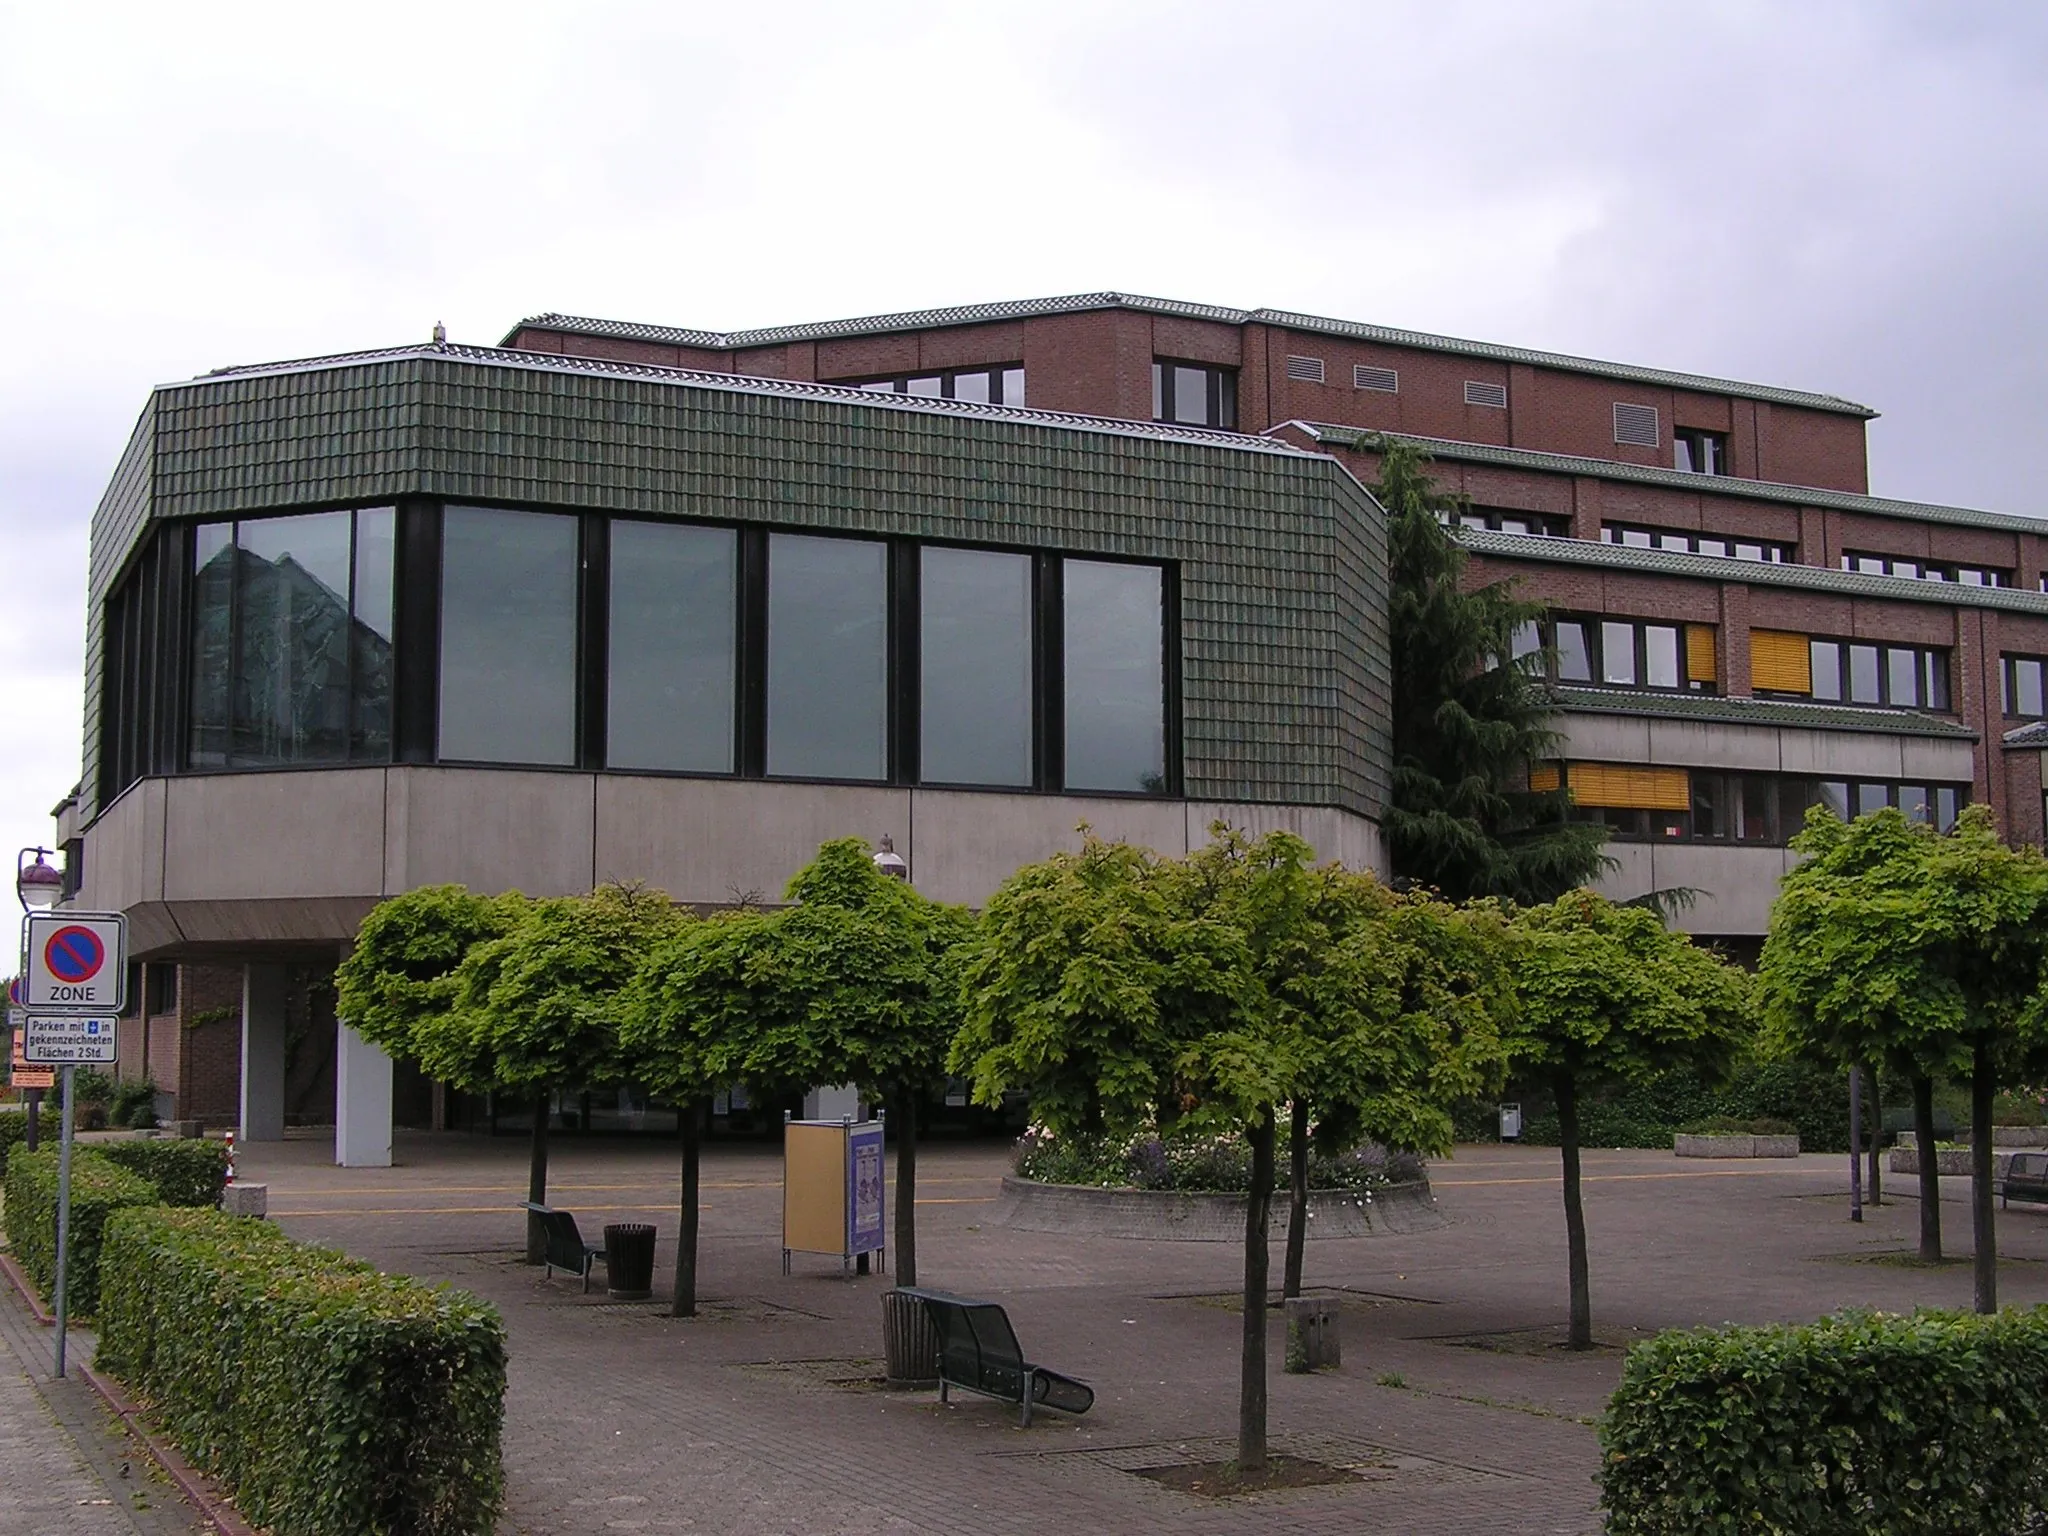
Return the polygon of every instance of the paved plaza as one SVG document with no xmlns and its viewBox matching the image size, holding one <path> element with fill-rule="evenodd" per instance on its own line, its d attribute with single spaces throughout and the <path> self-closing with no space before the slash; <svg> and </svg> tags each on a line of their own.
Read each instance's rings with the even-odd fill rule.
<svg viewBox="0 0 2048 1536">
<path fill-rule="evenodd" d="M 660 1225 L 656 1303 L 617 1303 L 521 1265 L 525 1145 L 519 1138 L 401 1137 L 396 1169 L 336 1170 L 321 1136 L 244 1148 L 242 1177 L 269 1183 L 272 1214 L 294 1234 L 484 1295 L 503 1309 L 511 1341 L 506 1532 L 1044 1532 L 1048 1530 L 1582 1533 L 1596 1530 L 1594 1419 L 1614 1385 L 1625 1341 L 1676 1324 L 1806 1318 L 1845 1304 L 1968 1306 L 1969 1268 L 1906 1265 L 1918 1212 L 1911 1197 L 1847 1222 L 1844 1158 L 1699 1163 L 1650 1152 L 1589 1152 L 1587 1194 L 1598 1353 L 1572 1357 L 1553 1347 L 1565 1313 L 1563 1227 L 1554 1149 L 1468 1148 L 1433 1170 L 1446 1225 L 1434 1232 L 1310 1243 L 1307 1281 L 1345 1300 L 1342 1371 L 1312 1378 L 1283 1375 L 1274 1322 L 1271 1426 L 1274 1448 L 1357 1469 L 1351 1483 L 1216 1501 L 1165 1489 L 1133 1470 L 1228 1457 L 1236 1424 L 1239 1250 L 1235 1244 L 1132 1241 L 1016 1231 L 995 1224 L 1008 1149 L 993 1142 L 932 1145 L 921 1164 L 921 1281 L 1004 1301 L 1033 1357 L 1093 1382 L 1098 1404 L 1080 1421 L 1046 1413 L 1026 1431 L 1001 1404 L 879 1389 L 881 1277 L 842 1278 L 836 1260 L 798 1256 L 791 1277 L 780 1274 L 780 1161 L 771 1149 L 713 1147 L 706 1156 L 700 1319 L 670 1320 L 663 1304 L 676 1229 L 674 1145 L 556 1142 L 550 1199 L 576 1212 L 592 1239 L 607 1220 Z M 105 1476 L 55 1450 L 9 1345 L 25 1326 L 17 1308 L 0 1328 L 0 1415 L 17 1428 L 0 1445 L 10 1484 L 32 1440 L 49 1487 Z M 2048 1300 L 2048 1211 L 2013 1210 L 2001 1222 L 2003 1297 L 2022 1304 Z M 1969 1252 L 1963 1182 L 1945 1180 L 1944 1226 L 1952 1253 Z M 126 1531 L 111 1506 L 82 1504 L 50 1531 Z"/>
</svg>

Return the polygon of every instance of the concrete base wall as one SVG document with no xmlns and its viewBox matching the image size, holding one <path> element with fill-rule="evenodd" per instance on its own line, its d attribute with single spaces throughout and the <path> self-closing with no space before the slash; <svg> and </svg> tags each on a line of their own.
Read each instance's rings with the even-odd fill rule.
<svg viewBox="0 0 2048 1536">
<path fill-rule="evenodd" d="M 1796 1158 L 1801 1151 L 1798 1135 L 1758 1135 L 1734 1134 L 1692 1135 L 1680 1134 L 1675 1136 L 1675 1155 L 1681 1157 L 1706 1158 Z"/>
<path fill-rule="evenodd" d="M 890 835 L 920 890 L 941 900 L 979 905 L 1018 866 L 1080 845 L 1079 825 L 1178 855 L 1205 843 L 1216 820 L 1256 833 L 1280 827 L 1300 834 L 1324 858 L 1383 872 L 1384 856 L 1376 824 L 1336 808 L 971 792 L 478 768 L 392 767 L 147 779 L 130 788 L 89 830 L 80 908 L 126 911 L 137 956 L 324 950 L 352 937 L 363 915 L 381 898 L 431 883 L 458 882 L 484 892 L 518 889 L 534 896 L 581 893 L 607 881 L 642 881 L 688 903 L 716 907 L 744 895 L 777 901 L 791 876 L 829 837 Z"/>
<path fill-rule="evenodd" d="M 1006 1176 L 1003 1182 L 993 1224 L 1013 1229 L 1144 1240 L 1242 1242 L 1246 1224 L 1246 1197 L 1241 1195 L 1057 1185 Z M 1331 1192 L 1310 1192 L 1308 1238 L 1351 1238 L 1430 1230 L 1446 1224 L 1425 1179 L 1362 1197 Z M 1279 1242 L 1287 1235 L 1291 1215 L 1284 1191 L 1276 1195 L 1268 1228 L 1269 1240 Z"/>
</svg>

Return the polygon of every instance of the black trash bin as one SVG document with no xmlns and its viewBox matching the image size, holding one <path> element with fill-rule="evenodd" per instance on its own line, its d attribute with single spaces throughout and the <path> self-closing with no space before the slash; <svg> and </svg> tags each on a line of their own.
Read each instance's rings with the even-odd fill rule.
<svg viewBox="0 0 2048 1536">
<path fill-rule="evenodd" d="M 622 1223 L 607 1225 L 604 1229 L 609 1297 L 621 1300 L 642 1300 L 651 1295 L 655 1250 L 656 1227 L 652 1224 Z"/>
</svg>

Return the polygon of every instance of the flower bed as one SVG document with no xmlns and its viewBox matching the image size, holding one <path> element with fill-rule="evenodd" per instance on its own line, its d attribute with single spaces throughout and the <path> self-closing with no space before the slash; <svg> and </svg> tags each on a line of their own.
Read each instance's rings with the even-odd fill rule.
<svg viewBox="0 0 2048 1536">
<path fill-rule="evenodd" d="M 1241 1137 L 1226 1133 L 1147 1130 L 1128 1137 L 1092 1136 L 1058 1137 L 1034 1125 L 1018 1143 L 1012 1167 L 1019 1179 L 1046 1184 L 1132 1190 L 1244 1195 L 1250 1185 L 1250 1151 Z M 1363 1197 L 1392 1186 L 1426 1179 L 1421 1158 L 1368 1144 L 1339 1155 L 1311 1155 L 1307 1178 L 1311 1190 Z M 1279 1152 L 1279 1179 L 1283 1189 L 1287 1178 L 1285 1147 Z"/>
</svg>

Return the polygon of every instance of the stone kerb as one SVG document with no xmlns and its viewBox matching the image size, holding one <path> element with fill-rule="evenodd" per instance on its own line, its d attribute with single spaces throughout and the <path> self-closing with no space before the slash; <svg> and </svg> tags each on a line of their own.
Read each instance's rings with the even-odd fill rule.
<svg viewBox="0 0 2048 1536">
<path fill-rule="evenodd" d="M 1675 1156 L 1699 1158 L 1795 1158 L 1801 1154 L 1798 1135 L 1700 1134 L 1676 1134 L 1674 1140 Z"/>
<path fill-rule="evenodd" d="M 1971 1148 L 1942 1148 L 1935 1150 L 1937 1173 L 1941 1176 L 1968 1177 L 1971 1173 Z M 1918 1176 L 1920 1166 L 1918 1149 L 1911 1137 L 1902 1135 L 1900 1142 L 1890 1153 L 1887 1166 L 1895 1173 Z M 1994 1178 L 2004 1179 L 2009 1171 L 2013 1153 L 1997 1151 L 1994 1141 Z"/>
<path fill-rule="evenodd" d="M 1006 1175 L 992 1224 L 1020 1230 L 1143 1240 L 1236 1242 L 1244 1239 L 1246 1195 L 1050 1184 Z M 1425 1178 L 1376 1190 L 1368 1196 L 1336 1191 L 1311 1191 L 1309 1205 L 1309 1239 L 1339 1239 L 1434 1230 L 1448 1224 Z M 1290 1214 L 1284 1189 L 1276 1193 L 1268 1235 L 1276 1241 L 1288 1231 Z"/>
</svg>

